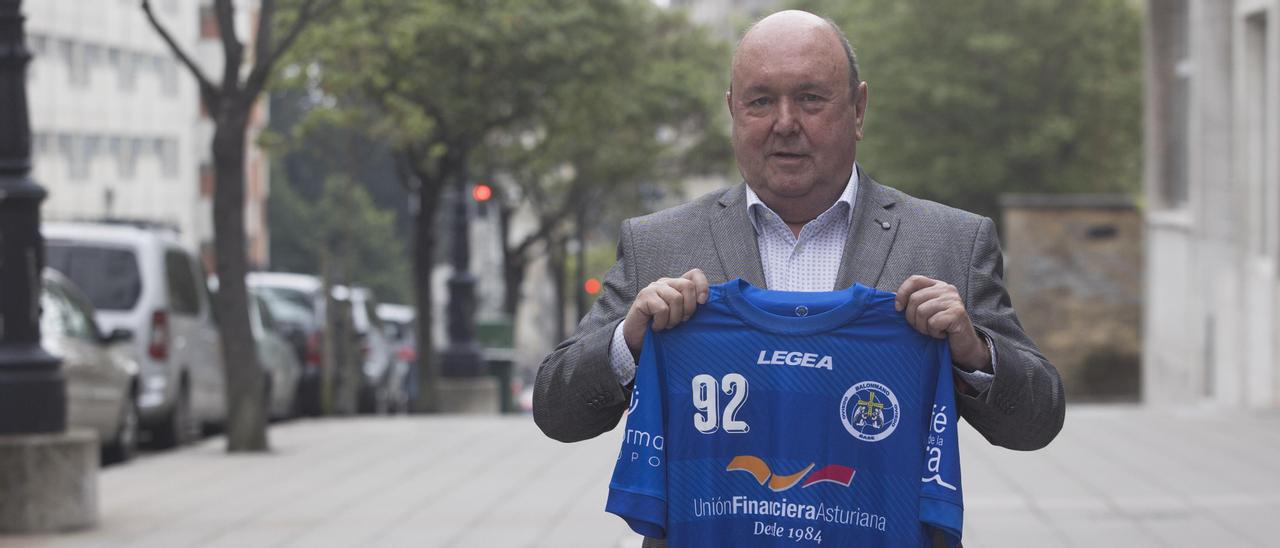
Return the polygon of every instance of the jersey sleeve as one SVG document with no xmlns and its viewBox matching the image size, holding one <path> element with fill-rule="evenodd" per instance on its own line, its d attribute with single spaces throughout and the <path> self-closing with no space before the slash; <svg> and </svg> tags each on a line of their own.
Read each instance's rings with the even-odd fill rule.
<svg viewBox="0 0 1280 548">
<path fill-rule="evenodd" d="M 963 517 L 963 502 L 960 471 L 959 449 L 957 435 L 957 419 L 950 353 L 947 343 L 939 341 L 936 384 L 934 388 L 933 405 L 927 427 L 924 468 L 922 472 L 920 505 L 920 518 L 930 536 L 940 531 L 946 539 L 946 546 L 956 546 L 961 540 Z"/>
<path fill-rule="evenodd" d="M 660 358 L 654 333 L 650 330 L 646 333 L 636 372 L 635 382 L 626 421 L 624 436 L 611 481 L 605 511 L 621 516 L 633 530 L 646 537 L 661 539 L 666 537 L 667 489 L 664 416 L 664 393 L 660 365 Z"/>
</svg>

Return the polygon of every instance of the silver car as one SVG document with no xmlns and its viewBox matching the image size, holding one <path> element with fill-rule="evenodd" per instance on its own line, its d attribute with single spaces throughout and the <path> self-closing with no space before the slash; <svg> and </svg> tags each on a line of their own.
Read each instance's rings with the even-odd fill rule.
<svg viewBox="0 0 1280 548">
<path fill-rule="evenodd" d="M 304 415 L 319 415 L 321 411 L 322 358 L 325 334 L 325 300 L 323 296 L 322 281 L 314 276 L 301 274 L 277 272 L 250 272 L 245 279 L 250 290 L 261 297 L 263 303 L 283 336 L 292 346 L 302 369 L 296 392 L 297 411 Z"/>
<path fill-rule="evenodd" d="M 132 344 L 133 357 L 140 365 L 139 407 L 143 425 L 158 445 L 163 447 L 184 444 L 198 437 L 201 424 L 222 424 L 227 414 L 220 334 L 214 323 L 203 271 L 194 254 L 181 245 L 172 229 L 141 225 L 105 223 L 46 223 L 41 226 L 46 243 L 47 264 L 75 282 L 95 306 L 97 323 L 105 330 L 126 329 L 137 334 Z"/>
<path fill-rule="evenodd" d="M 117 462 L 129 460 L 135 454 L 139 430 L 139 412 L 136 399 L 138 364 L 125 353 L 112 350 L 115 343 L 125 343 L 133 337 L 131 332 L 121 329 L 105 336 L 100 333 L 94 319 L 93 307 L 69 279 L 50 269 L 45 269 L 40 297 L 42 346 L 51 354 L 60 358 L 66 382 L 68 426 L 95 430 L 102 445 L 104 461 Z"/>
</svg>

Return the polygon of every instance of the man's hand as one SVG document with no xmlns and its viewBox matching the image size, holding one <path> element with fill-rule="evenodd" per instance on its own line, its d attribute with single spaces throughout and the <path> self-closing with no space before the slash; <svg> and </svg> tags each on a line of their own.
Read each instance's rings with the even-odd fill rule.
<svg viewBox="0 0 1280 548">
<path fill-rule="evenodd" d="M 950 344 L 953 362 L 964 369 L 991 372 L 991 356 L 984 340 L 976 332 L 957 289 L 952 285 L 923 276 L 916 275 L 906 279 L 896 292 L 895 309 L 903 312 L 909 324 L 919 332 L 939 339 L 946 338 Z"/>
<path fill-rule="evenodd" d="M 705 304 L 709 294 L 709 282 L 700 269 L 695 268 L 685 273 L 679 278 L 662 278 L 650 284 L 638 293 L 624 319 L 623 333 L 626 343 L 634 355 L 640 352 L 646 328 L 651 320 L 653 331 L 659 331 L 671 328 L 690 318 L 699 304 Z"/>
</svg>

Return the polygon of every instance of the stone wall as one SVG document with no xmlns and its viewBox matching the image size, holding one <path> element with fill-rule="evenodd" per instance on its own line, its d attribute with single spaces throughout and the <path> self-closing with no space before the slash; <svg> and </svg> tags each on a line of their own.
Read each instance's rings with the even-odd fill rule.
<svg viewBox="0 0 1280 548">
<path fill-rule="evenodd" d="M 1069 400 L 1137 400 L 1139 394 L 1142 304 L 1142 217 L 1130 197 L 1105 195 L 1007 195 L 1002 197 L 1003 221 L 1001 232 L 1005 254 L 1005 271 L 1008 288 L 1024 328 L 1062 374 Z"/>
</svg>

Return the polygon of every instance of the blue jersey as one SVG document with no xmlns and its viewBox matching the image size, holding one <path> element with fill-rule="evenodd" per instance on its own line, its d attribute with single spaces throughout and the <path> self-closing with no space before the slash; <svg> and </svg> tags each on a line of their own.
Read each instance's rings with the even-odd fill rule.
<svg viewBox="0 0 1280 548">
<path fill-rule="evenodd" d="M 857 285 L 843 291 L 802 293 L 762 290 L 736 280 L 712 287 L 709 299 L 690 320 L 669 331 L 646 333 L 627 419 L 625 436 L 611 481 L 606 510 L 623 517 L 634 531 L 651 538 L 667 538 L 670 548 L 730 546 L 928 546 L 935 530 L 943 532 L 950 546 L 961 539 L 962 499 L 950 354 L 946 342 L 916 333 L 894 307 L 894 295 Z"/>
</svg>

